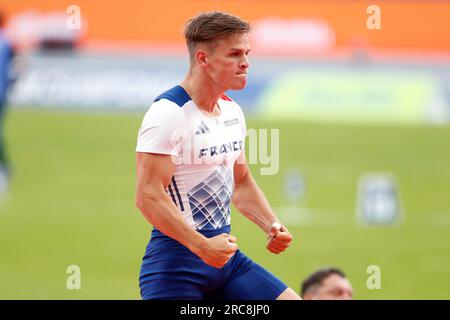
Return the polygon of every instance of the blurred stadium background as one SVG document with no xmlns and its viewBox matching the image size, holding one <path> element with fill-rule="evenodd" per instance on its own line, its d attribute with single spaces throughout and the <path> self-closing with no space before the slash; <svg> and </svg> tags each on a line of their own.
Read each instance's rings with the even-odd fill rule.
<svg viewBox="0 0 450 320">
<path fill-rule="evenodd" d="M 249 128 L 280 129 L 280 167 L 277 175 L 260 175 L 260 165 L 251 165 L 254 175 L 273 206 L 295 237 L 292 247 L 280 256 L 274 256 L 265 249 L 265 236 L 233 208 L 233 231 L 242 250 L 298 291 L 301 280 L 321 266 L 338 266 L 346 272 L 355 290 L 355 299 L 450 299 L 450 1 L 377 1 L 381 14 L 381 28 L 370 30 L 366 22 L 373 14 L 366 10 L 372 2 L 352 0 L 297 1 L 291 0 L 166 1 L 42 0 L 0 0 L 0 8 L 7 16 L 5 33 L 17 52 L 12 73 L 16 79 L 10 89 L 4 130 L 13 172 L 10 188 L 0 202 L 0 299 L 139 299 L 138 276 L 141 259 L 150 234 L 150 226 L 134 206 L 134 151 L 137 131 L 144 114 L 155 95 L 179 82 L 187 70 L 187 55 L 182 36 L 182 28 L 187 19 L 201 11 L 224 10 L 240 16 L 253 23 L 250 79 L 246 90 L 228 94 L 243 106 Z M 68 265 L 78 265 L 81 269 L 81 290 L 67 290 Z M 381 271 L 381 289 L 369 289 L 367 267 L 377 264 Z M 379 173 L 378 179 L 362 178 Z"/>
</svg>

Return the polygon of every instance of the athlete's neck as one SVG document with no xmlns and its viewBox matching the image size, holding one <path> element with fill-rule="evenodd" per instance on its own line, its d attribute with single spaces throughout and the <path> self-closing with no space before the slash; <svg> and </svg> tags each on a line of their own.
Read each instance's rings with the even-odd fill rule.
<svg viewBox="0 0 450 320">
<path fill-rule="evenodd" d="M 224 93 L 226 91 L 213 85 L 211 79 L 204 79 L 200 76 L 192 75 L 190 72 L 186 77 L 180 84 L 186 91 L 198 107 L 204 111 L 208 113 L 214 114 L 214 109 L 218 106 L 217 101 Z"/>
</svg>

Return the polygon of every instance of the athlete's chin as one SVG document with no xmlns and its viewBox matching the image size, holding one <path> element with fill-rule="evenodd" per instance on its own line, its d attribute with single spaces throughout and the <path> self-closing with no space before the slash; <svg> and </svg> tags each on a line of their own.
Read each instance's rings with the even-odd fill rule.
<svg viewBox="0 0 450 320">
<path fill-rule="evenodd" d="M 231 90 L 241 90 L 245 88 L 247 83 L 246 79 L 245 81 L 240 81 L 233 83 L 230 87 Z"/>
</svg>

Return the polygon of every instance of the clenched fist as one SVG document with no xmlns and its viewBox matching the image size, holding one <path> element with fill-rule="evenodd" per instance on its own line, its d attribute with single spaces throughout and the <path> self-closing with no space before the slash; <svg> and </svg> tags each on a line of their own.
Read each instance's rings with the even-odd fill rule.
<svg viewBox="0 0 450 320">
<path fill-rule="evenodd" d="M 275 222 L 271 227 L 270 231 L 268 235 L 267 249 L 273 253 L 278 254 L 284 251 L 289 247 L 291 243 L 293 238 L 291 234 L 287 228 L 279 223 Z"/>
<path fill-rule="evenodd" d="M 236 238 L 230 234 L 224 233 L 213 237 L 209 238 L 204 248 L 201 249 L 198 255 L 205 263 L 211 266 L 218 268 L 222 268 L 231 258 L 234 254 L 238 247 L 236 243 Z"/>
</svg>

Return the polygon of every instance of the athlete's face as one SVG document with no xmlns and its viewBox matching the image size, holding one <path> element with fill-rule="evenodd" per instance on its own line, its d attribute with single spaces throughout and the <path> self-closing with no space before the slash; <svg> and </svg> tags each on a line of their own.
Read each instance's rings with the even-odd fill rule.
<svg viewBox="0 0 450 320">
<path fill-rule="evenodd" d="M 239 90 L 244 88 L 247 82 L 247 75 L 249 64 L 248 55 L 250 51 L 249 36 L 246 32 L 246 34 L 236 34 L 218 41 L 213 49 L 205 51 L 205 62 L 204 67 L 206 72 L 214 83 L 226 90 Z"/>
</svg>

